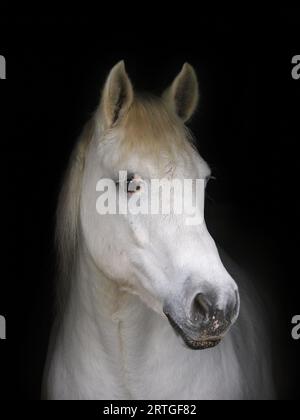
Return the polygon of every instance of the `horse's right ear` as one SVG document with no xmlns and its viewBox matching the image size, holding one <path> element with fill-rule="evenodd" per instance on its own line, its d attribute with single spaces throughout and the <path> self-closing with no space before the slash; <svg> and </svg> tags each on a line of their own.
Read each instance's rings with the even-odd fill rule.
<svg viewBox="0 0 300 420">
<path fill-rule="evenodd" d="M 134 94 L 133 93 L 133 88 L 130 80 L 126 72 L 124 61 L 119 61 L 111 70 L 107 78 L 103 91 L 100 106 L 104 116 L 107 127 L 111 127 L 115 126 L 126 113 L 132 103 Z"/>
<path fill-rule="evenodd" d="M 164 92 L 163 97 L 168 107 L 174 111 L 184 122 L 188 121 L 194 113 L 198 103 L 199 96 L 198 83 L 196 74 L 194 68 L 190 64 L 186 63 L 183 66 L 181 71 L 174 80 L 170 87 Z"/>
</svg>

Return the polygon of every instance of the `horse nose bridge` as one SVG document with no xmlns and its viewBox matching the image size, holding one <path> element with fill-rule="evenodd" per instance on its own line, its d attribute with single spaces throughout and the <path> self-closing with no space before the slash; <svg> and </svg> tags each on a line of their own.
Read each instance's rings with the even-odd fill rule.
<svg viewBox="0 0 300 420">
<path fill-rule="evenodd" d="M 217 292 L 221 299 L 224 295 L 233 294 L 238 291 L 238 287 L 235 281 L 218 257 L 217 259 L 207 259 L 203 258 L 198 265 L 191 270 L 184 284 L 186 288 L 197 290 L 207 290 L 205 289 L 214 290 Z"/>
<path fill-rule="evenodd" d="M 206 279 L 207 277 L 209 283 L 219 289 L 226 293 L 229 291 L 234 291 L 238 289 L 238 287 L 235 281 L 223 263 L 220 256 L 218 250 L 215 255 L 210 255 L 207 266 L 207 274 Z"/>
</svg>

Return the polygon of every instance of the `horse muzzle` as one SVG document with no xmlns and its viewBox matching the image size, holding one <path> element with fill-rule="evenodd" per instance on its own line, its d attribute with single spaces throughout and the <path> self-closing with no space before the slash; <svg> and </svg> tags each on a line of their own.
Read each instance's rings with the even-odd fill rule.
<svg viewBox="0 0 300 420">
<path fill-rule="evenodd" d="M 164 305 L 164 312 L 175 332 L 182 337 L 183 341 L 190 349 L 201 350 L 212 348 L 218 345 L 236 320 L 238 316 L 240 304 L 239 294 L 236 290 L 233 294 L 221 308 L 217 302 L 217 298 L 215 294 L 208 294 L 198 293 L 194 296 L 188 309 L 180 303 L 178 299 L 173 300 L 173 302 L 169 302 Z"/>
</svg>

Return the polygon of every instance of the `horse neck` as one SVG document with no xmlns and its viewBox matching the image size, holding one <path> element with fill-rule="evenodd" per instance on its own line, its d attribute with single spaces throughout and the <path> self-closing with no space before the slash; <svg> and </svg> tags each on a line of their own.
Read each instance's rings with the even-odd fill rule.
<svg viewBox="0 0 300 420">
<path fill-rule="evenodd" d="M 69 330 L 79 333 L 91 335 L 92 331 L 99 341 L 98 344 L 105 353 L 112 355 L 115 351 L 115 356 L 120 359 L 121 343 L 120 345 L 121 324 L 134 325 L 135 334 L 139 335 L 139 319 L 146 314 L 147 310 L 139 299 L 125 292 L 120 290 L 119 286 L 112 280 L 108 279 L 98 268 L 92 259 L 87 249 L 83 243 L 78 254 L 77 264 L 72 284 L 68 308 L 66 312 L 67 323 L 71 322 L 71 329 L 69 324 Z M 76 323 L 78 328 L 73 328 Z"/>
<path fill-rule="evenodd" d="M 116 284 L 105 276 L 98 268 L 89 254 L 84 244 L 82 244 L 78 253 L 78 258 L 74 275 L 72 288 L 71 292 L 70 303 L 72 305 L 76 304 L 82 311 L 81 316 L 86 316 L 90 318 L 92 322 L 96 323 L 99 328 L 101 328 L 101 321 L 114 323 L 113 314 L 118 310 L 121 294 Z"/>
</svg>

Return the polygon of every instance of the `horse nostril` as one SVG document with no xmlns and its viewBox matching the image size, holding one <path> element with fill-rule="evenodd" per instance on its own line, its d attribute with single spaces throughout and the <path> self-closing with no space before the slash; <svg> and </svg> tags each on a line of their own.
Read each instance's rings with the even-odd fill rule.
<svg viewBox="0 0 300 420">
<path fill-rule="evenodd" d="M 196 295 L 196 296 L 193 303 L 193 317 L 194 321 L 199 321 L 199 320 L 203 321 L 208 319 L 211 307 L 211 305 L 207 298 L 206 298 L 204 294 L 200 293 Z"/>
</svg>

